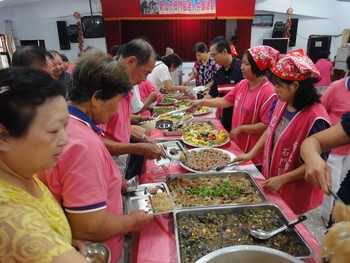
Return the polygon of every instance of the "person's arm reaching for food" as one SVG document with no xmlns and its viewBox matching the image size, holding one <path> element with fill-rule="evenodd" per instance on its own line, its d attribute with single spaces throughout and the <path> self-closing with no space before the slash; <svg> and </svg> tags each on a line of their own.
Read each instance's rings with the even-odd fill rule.
<svg viewBox="0 0 350 263">
<path fill-rule="evenodd" d="M 148 215 L 144 210 L 138 210 L 134 211 L 127 215 L 113 215 L 107 212 L 107 209 L 103 209 L 98 211 L 86 213 L 71 213 L 67 212 L 66 214 L 72 230 L 73 237 L 78 239 L 89 240 L 96 242 L 100 242 L 102 240 L 107 240 L 117 236 L 123 235 L 130 232 L 136 232 L 140 231 L 153 219 L 153 215 Z"/>
<path fill-rule="evenodd" d="M 189 87 L 182 85 L 184 86 L 173 86 L 171 82 L 171 80 L 167 79 L 169 80 L 164 80 L 163 82 L 165 90 L 169 92 L 174 91 L 179 91 L 184 92 L 185 95 L 190 95 L 191 93 L 190 89 L 189 88 Z"/>
<path fill-rule="evenodd" d="M 213 108 L 226 108 L 232 106 L 232 103 L 229 102 L 223 98 L 216 98 L 212 99 L 207 99 L 195 100 L 191 100 L 188 104 L 189 107 L 195 109 L 196 109 L 202 106 L 205 106 Z"/>
<path fill-rule="evenodd" d="M 258 134 L 262 133 L 267 129 L 268 125 L 261 122 L 258 123 L 242 125 L 235 128 L 230 131 L 230 139 L 232 140 L 238 135 L 242 133 L 245 133 Z"/>
<path fill-rule="evenodd" d="M 232 161 L 238 161 L 244 163 L 249 161 L 255 157 L 259 152 L 263 150 L 264 145 L 266 138 L 266 132 L 267 134 L 266 130 L 261 136 L 257 143 L 254 146 L 251 150 L 251 151 L 238 156 Z"/>
<path fill-rule="evenodd" d="M 331 178 L 330 169 L 326 162 L 322 158 L 320 154 L 325 151 L 340 146 L 350 143 L 350 138 L 345 132 L 340 122 L 334 126 L 328 129 L 322 131 L 311 136 L 304 141 L 301 146 L 301 157 L 305 163 L 306 167 L 305 179 L 316 186 L 322 189 L 325 193 L 329 193 L 328 190 L 328 186 L 331 185 Z"/>
</svg>

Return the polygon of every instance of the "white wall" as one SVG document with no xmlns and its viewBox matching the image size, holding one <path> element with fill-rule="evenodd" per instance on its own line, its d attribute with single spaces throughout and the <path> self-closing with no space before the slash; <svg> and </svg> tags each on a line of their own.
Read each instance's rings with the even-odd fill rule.
<svg viewBox="0 0 350 263">
<path fill-rule="evenodd" d="M 287 16 L 286 11 L 291 5 L 294 11 L 290 18 L 299 18 L 297 34 L 296 45 L 297 46 L 289 48 L 289 52 L 293 49 L 302 48 L 306 51 L 308 38 L 311 35 L 332 35 L 331 52 L 331 58 L 333 58 L 338 48 L 340 47 L 342 30 L 350 27 L 349 15 L 350 11 L 350 2 L 342 2 L 334 0 L 261 0 L 256 0 L 256 14 L 261 14 L 265 13 L 270 14 L 274 14 L 274 21 L 281 21 L 286 22 Z M 251 36 L 251 45 L 253 46 L 262 44 L 262 38 L 271 38 L 273 29 L 273 27 L 259 27 L 253 26 Z"/>
<path fill-rule="evenodd" d="M 28 4 L 2 8 L 0 12 L 0 32 L 4 31 L 3 18 L 2 14 L 12 13 L 11 17 L 7 17 L 7 19 L 12 20 L 16 35 L 19 40 L 26 40 L 45 39 L 45 44 L 47 49 L 54 49 L 67 55 L 73 62 L 79 52 L 78 43 L 71 43 L 71 50 L 60 50 L 56 21 L 66 21 L 68 25 L 77 23 L 72 14 L 77 11 L 83 16 L 86 15 L 90 15 L 90 8 L 89 1 L 85 0 L 62 0 L 58 1 L 54 0 L 45 0 Z M 84 39 L 83 47 L 92 46 L 106 52 L 106 45 L 105 38 L 95 38 L 93 39 Z M 94 15 L 97 15 L 101 14 L 101 6 L 99 0 L 94 0 L 92 3 L 92 10 Z"/>
</svg>

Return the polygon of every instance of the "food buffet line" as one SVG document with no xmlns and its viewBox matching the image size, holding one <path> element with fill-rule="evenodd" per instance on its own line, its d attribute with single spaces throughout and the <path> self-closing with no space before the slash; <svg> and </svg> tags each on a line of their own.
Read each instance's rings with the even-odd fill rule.
<svg viewBox="0 0 350 263">
<path fill-rule="evenodd" d="M 302 223 L 266 240 L 257 239 L 250 234 L 251 229 L 273 230 L 296 219 L 296 216 L 276 193 L 266 192 L 260 186 L 265 179 L 252 163 L 226 165 L 243 152 L 228 137 L 227 133 L 215 115 L 214 110 L 206 107 L 190 113 L 185 108 L 188 101 L 165 98 L 153 112 L 157 120 L 157 128 L 150 132 L 150 136 L 156 140 L 168 158 L 159 160 L 146 160 L 139 186 L 128 191 L 126 205 L 128 212 L 138 209 L 143 209 L 154 215 L 154 219 L 144 231 L 132 235 L 130 262 L 160 262 L 164 263 L 181 262 L 194 262 L 209 253 L 224 247 L 239 245 L 255 245 L 277 249 L 308 262 L 318 262 L 319 244 Z"/>
</svg>

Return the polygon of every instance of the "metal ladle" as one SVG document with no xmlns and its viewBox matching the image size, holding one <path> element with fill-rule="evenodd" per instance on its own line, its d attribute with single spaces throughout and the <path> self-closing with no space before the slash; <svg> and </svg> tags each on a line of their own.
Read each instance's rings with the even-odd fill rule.
<svg viewBox="0 0 350 263">
<path fill-rule="evenodd" d="M 297 220 L 293 221 L 288 224 L 281 227 L 270 232 L 265 231 L 260 229 L 254 229 L 250 230 L 250 234 L 256 238 L 264 240 L 268 239 L 279 233 L 284 231 L 288 228 L 294 227 L 295 225 L 300 223 L 306 220 L 308 218 L 304 215 L 300 216 L 299 216 Z"/>
</svg>

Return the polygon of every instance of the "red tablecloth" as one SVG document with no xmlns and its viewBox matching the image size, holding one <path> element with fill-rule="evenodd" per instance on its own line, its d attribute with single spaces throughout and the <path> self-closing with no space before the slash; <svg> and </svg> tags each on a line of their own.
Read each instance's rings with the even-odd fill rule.
<svg viewBox="0 0 350 263">
<path fill-rule="evenodd" d="M 150 222 L 146 229 L 136 235 L 134 233 L 131 248 L 131 262 L 146 263 L 144 262 L 155 263 L 173 263 L 177 262 L 177 254 L 174 227 L 172 214 L 168 215 L 164 215 L 156 216 L 154 221 Z M 189 173 L 177 163 L 167 165 L 169 171 L 165 172 L 161 167 L 156 165 L 153 160 L 147 160 L 145 164 L 144 171 L 140 179 L 141 183 L 148 183 L 164 179 L 167 174 Z M 316 255 L 312 258 L 306 259 L 305 262 L 318 262 L 318 257 L 319 245 L 317 241 L 302 223 L 296 226 L 296 227 Z M 278 194 L 274 193 L 265 192 L 270 202 L 278 205 L 285 214 L 291 220 L 296 219 L 296 216 L 280 197 Z M 246 165 L 237 167 L 236 170 L 247 170 L 255 178 L 259 185 L 265 180 L 252 163 Z M 227 150 L 237 155 L 241 154 L 242 152 L 237 145 L 230 141 L 230 142 L 220 148 Z M 151 133 L 151 137 L 156 138 L 164 138 L 163 132 L 156 129 Z M 217 128 L 222 128 L 221 123 L 216 119 L 210 119 Z M 180 138 L 177 136 L 172 137 L 165 137 L 169 139 L 174 138 Z"/>
</svg>

